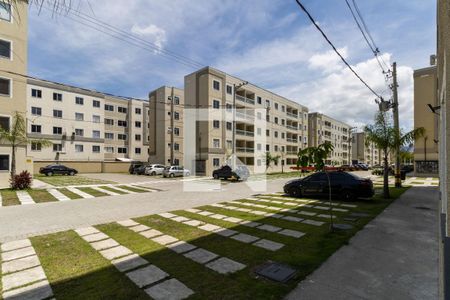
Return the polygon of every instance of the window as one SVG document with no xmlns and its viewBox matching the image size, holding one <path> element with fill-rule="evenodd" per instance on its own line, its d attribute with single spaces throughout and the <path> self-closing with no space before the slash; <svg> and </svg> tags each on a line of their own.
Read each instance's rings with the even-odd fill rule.
<svg viewBox="0 0 450 300">
<path fill-rule="evenodd" d="M 92 137 L 95 138 L 100 138 L 100 131 L 98 130 L 93 130 L 92 133 Z"/>
<path fill-rule="evenodd" d="M 213 80 L 213 89 L 219 91 L 220 89 L 220 82 L 216 80 Z"/>
<path fill-rule="evenodd" d="M 262 99 L 259 95 L 257 98 L 257 104 L 262 104 Z"/>
<path fill-rule="evenodd" d="M 31 125 L 31 132 L 34 133 L 41 133 L 41 125 Z"/>
<path fill-rule="evenodd" d="M 257 145 L 257 151 L 261 151 L 262 147 L 262 146 L 259 142 Z"/>
<path fill-rule="evenodd" d="M 9 171 L 9 155 L 0 155 L 0 171 Z"/>
<path fill-rule="evenodd" d="M 96 145 L 93 145 L 92 148 L 92 152 L 95 153 L 100 153 L 100 146 Z"/>
<path fill-rule="evenodd" d="M 93 107 L 98 108 L 100 108 L 100 101 L 96 100 L 93 100 Z"/>
<path fill-rule="evenodd" d="M 4 58 L 11 59 L 11 42 L 4 40 L 0 40 L 0 56 Z"/>
<path fill-rule="evenodd" d="M 213 120 L 213 128 L 220 128 L 220 121 L 218 120 Z"/>
<path fill-rule="evenodd" d="M 228 103 L 226 103 L 226 110 L 227 112 L 231 112 L 232 110 L 232 105 Z"/>
<path fill-rule="evenodd" d="M 219 167 L 220 165 L 220 159 L 218 158 L 213 158 L 213 166 L 215 167 Z"/>
<path fill-rule="evenodd" d="M 270 145 L 268 144 L 266 144 L 266 151 L 270 151 Z"/>
<path fill-rule="evenodd" d="M 266 102 L 266 107 L 270 107 L 270 100 L 266 100 L 266 101 L 265 104 Z"/>
<path fill-rule="evenodd" d="M 141 141 L 141 135 L 140 134 L 136 134 L 135 136 L 135 140 L 137 141 Z"/>
<path fill-rule="evenodd" d="M 100 123 L 100 116 L 98 115 L 93 115 L 92 119 L 93 123 Z"/>
<path fill-rule="evenodd" d="M 61 93 L 53 93 L 53 99 L 54 101 L 58 101 L 60 102 L 62 101 L 62 97 L 63 97 Z"/>
<path fill-rule="evenodd" d="M 175 96 L 174 99 L 174 103 L 175 105 L 179 105 L 180 104 L 180 100 L 178 96 Z"/>
<path fill-rule="evenodd" d="M 220 140 L 218 139 L 213 139 L 213 147 L 216 148 L 220 148 Z"/>
<path fill-rule="evenodd" d="M 84 136 L 84 130 L 82 129 L 75 129 L 75 135 L 78 136 Z"/>
<path fill-rule="evenodd" d="M 141 115 L 142 111 L 141 108 L 135 108 L 135 114 Z"/>
<path fill-rule="evenodd" d="M 226 125 L 226 129 L 231 131 L 232 129 L 232 123 L 231 122 L 227 122 Z"/>
<path fill-rule="evenodd" d="M 274 123 L 277 124 L 278 124 L 278 117 L 274 117 Z"/>
<path fill-rule="evenodd" d="M 262 164 L 262 160 L 261 159 L 257 159 L 257 166 L 261 166 Z"/>
<path fill-rule="evenodd" d="M 31 107 L 31 111 L 32 115 L 39 116 L 43 115 L 42 114 L 42 109 L 39 107 Z"/>
<path fill-rule="evenodd" d="M 274 106 L 277 111 L 279 108 L 279 107 L 278 103 L 274 103 Z"/>
<path fill-rule="evenodd" d="M 62 110 L 53 110 L 53 117 L 56 118 L 62 118 L 63 115 Z"/>
<path fill-rule="evenodd" d="M 137 128 L 141 128 L 141 122 L 139 121 L 135 121 L 135 127 Z"/>
<path fill-rule="evenodd" d="M 261 136 L 261 128 L 257 128 L 257 135 L 260 136 Z"/>
<path fill-rule="evenodd" d="M 76 97 L 75 99 L 75 103 L 79 105 L 84 105 L 84 98 L 80 97 Z"/>
<path fill-rule="evenodd" d="M 285 124 L 285 119 L 282 119 L 281 122 L 282 126 L 286 125 Z"/>
<path fill-rule="evenodd" d="M 285 133 L 283 131 L 281 134 L 281 138 L 284 139 L 285 139 Z"/>
<path fill-rule="evenodd" d="M 274 133 L 274 137 L 277 138 L 278 138 L 278 131 L 275 131 Z"/>
<path fill-rule="evenodd" d="M 10 127 L 10 118 L 8 117 L 0 116 L 0 128 L 4 128 L 2 129 L 9 131 Z"/>
<path fill-rule="evenodd" d="M 218 100 L 213 100 L 213 108 L 215 109 L 219 109 L 220 107 L 220 101 Z"/>
<path fill-rule="evenodd" d="M 119 127 L 127 127 L 127 121 L 122 120 L 118 120 L 118 123 L 117 123 Z"/>
<path fill-rule="evenodd" d="M 270 115 L 267 114 L 266 117 L 266 121 L 269 122 L 270 122 Z"/>
<path fill-rule="evenodd" d="M 125 134 L 118 134 L 118 139 L 121 140 L 127 140 L 127 135 Z"/>
<path fill-rule="evenodd" d="M 285 112 L 285 106 L 283 104 L 281 107 L 282 112 Z"/>
<path fill-rule="evenodd" d="M 112 119 L 106 119 L 105 117 L 104 122 L 106 125 L 110 125 L 113 126 L 114 124 L 114 120 Z"/>
<path fill-rule="evenodd" d="M 270 135 L 270 130 L 266 130 L 266 136 L 269 137 Z"/>
<path fill-rule="evenodd" d="M 78 121 L 83 121 L 84 119 L 84 114 L 82 113 L 75 113 L 75 120 Z"/>
<path fill-rule="evenodd" d="M 62 152 L 62 144 L 53 144 L 53 152 Z"/>
<path fill-rule="evenodd" d="M 31 151 L 41 151 L 42 149 L 42 144 L 37 142 L 32 142 L 31 145 Z"/>
<path fill-rule="evenodd" d="M 127 113 L 127 108 L 125 107 L 120 107 L 119 105 L 118 110 L 118 112 L 123 113 Z"/>
<path fill-rule="evenodd" d="M 105 147 L 104 149 L 106 153 L 114 153 L 114 147 L 107 146 L 109 147 Z"/>
<path fill-rule="evenodd" d="M 228 140 L 226 141 L 227 149 L 231 149 L 232 147 L 232 141 L 230 140 Z"/>
<path fill-rule="evenodd" d="M 83 152 L 84 150 L 84 146 L 79 144 L 76 144 L 75 147 L 75 152 Z"/>
<path fill-rule="evenodd" d="M 105 107 L 105 111 L 114 111 L 114 106 L 112 105 L 105 104 L 104 109 Z"/>
<path fill-rule="evenodd" d="M 141 148 L 135 148 L 135 154 L 141 154 Z"/>
<path fill-rule="evenodd" d="M 62 135 L 62 127 L 53 127 L 53 134 L 56 135 Z"/>
<path fill-rule="evenodd" d="M 261 112 L 257 112 L 257 119 L 260 120 L 262 119 L 262 115 Z"/>
<path fill-rule="evenodd" d="M 227 94 L 230 94 L 231 96 L 232 92 L 232 86 L 228 85 L 227 84 L 226 89 Z"/>
<path fill-rule="evenodd" d="M 180 129 L 176 127 L 174 129 L 174 135 L 179 136 L 180 134 Z"/>
<path fill-rule="evenodd" d="M 181 146 L 177 143 L 174 143 L 174 149 L 175 151 L 179 151 L 180 147 Z"/>
<path fill-rule="evenodd" d="M 0 78 L 0 95 L 5 96 L 10 96 L 11 94 L 11 80 L 9 79 L 4 78 Z"/>
<path fill-rule="evenodd" d="M 274 151 L 277 152 L 278 152 L 278 145 L 274 145 Z"/>
<path fill-rule="evenodd" d="M 11 4 L 3 1 L 1 1 L 0 8 L 0 19 L 10 22 L 11 22 Z"/>
<path fill-rule="evenodd" d="M 31 92 L 31 96 L 34 98 L 42 98 L 42 91 L 37 89 L 32 89 Z"/>
<path fill-rule="evenodd" d="M 114 139 L 114 133 L 105 132 L 105 139 Z"/>
<path fill-rule="evenodd" d="M 177 159 L 174 159 L 174 165 L 179 165 L 180 163 L 179 159 L 175 158 Z"/>
<path fill-rule="evenodd" d="M 118 147 L 118 153 L 121 154 L 126 154 L 127 152 L 127 148 L 125 147 Z"/>
</svg>

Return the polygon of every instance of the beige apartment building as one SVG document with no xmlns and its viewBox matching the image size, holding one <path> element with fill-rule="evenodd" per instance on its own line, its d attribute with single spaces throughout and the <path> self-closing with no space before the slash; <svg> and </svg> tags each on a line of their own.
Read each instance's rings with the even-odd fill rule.
<svg viewBox="0 0 450 300">
<path fill-rule="evenodd" d="M 94 91 L 38 79 L 28 79 L 27 94 L 27 102 L 28 136 L 37 139 L 45 139 L 52 142 L 52 147 L 44 147 L 38 143 L 28 144 L 28 152 L 35 160 L 35 173 L 39 167 L 47 164 L 59 162 L 74 166 L 84 172 L 97 171 L 98 165 L 93 162 L 116 161 L 128 161 L 132 160 L 143 161 L 148 161 L 148 103 L 140 100 L 116 97 Z"/>
<path fill-rule="evenodd" d="M 365 138 L 365 134 L 363 131 L 358 133 L 352 133 L 352 163 L 364 163 L 370 166 L 381 165 L 383 164 L 383 155 L 381 151 L 373 144 L 366 145 Z"/>
<path fill-rule="evenodd" d="M 269 91 L 213 68 L 205 67 L 185 77 L 185 101 L 188 108 L 192 107 L 200 109 L 197 115 L 191 114 L 188 118 L 185 111 L 186 122 L 190 121 L 197 116 L 194 126 L 188 125 L 185 134 L 185 144 L 194 140 L 195 144 L 185 145 L 185 151 L 191 148 L 195 148 L 189 159 L 197 174 L 203 174 L 210 175 L 214 169 L 228 162 L 232 156 L 236 157 L 239 162 L 247 165 L 251 172 L 260 173 L 266 170 L 266 152 L 270 152 L 274 156 L 279 156 L 278 161 L 267 170 L 269 172 L 281 171 L 282 167 L 286 170 L 296 165 L 298 149 L 308 146 L 308 109 L 304 106 Z M 236 115 L 233 119 L 233 106 L 234 92 L 236 99 Z M 235 141 L 233 146 L 233 120 L 236 120 Z M 233 156 L 233 147 L 236 151 Z"/>
<path fill-rule="evenodd" d="M 183 151 L 184 147 L 184 128 L 183 124 L 184 120 L 184 90 L 173 87 L 163 86 L 149 93 L 149 142 L 149 162 L 166 165 L 184 165 L 184 155 Z"/>
<path fill-rule="evenodd" d="M 27 70 L 27 38 L 28 6 L 27 1 L 19 0 L 14 8 L 10 4 L 10 2 L 4 2 L 0 6 L 0 126 L 8 130 L 12 125 L 13 117 L 16 112 L 21 113 L 25 118 L 25 113 L 27 108 L 26 101 L 26 81 L 21 76 L 13 74 L 26 74 Z M 3 141 L 0 141 L 0 188 L 9 186 L 9 182 L 11 166 L 11 146 Z M 24 170 L 31 171 L 32 165 L 32 160 L 26 154 L 26 146 L 20 146 L 16 151 L 16 168 L 17 172 Z"/>
<path fill-rule="evenodd" d="M 333 151 L 327 159 L 326 164 L 338 166 L 345 164 L 351 164 L 352 157 L 351 147 L 352 149 L 351 140 L 351 126 L 321 113 L 316 112 L 309 114 L 309 146 L 316 147 L 325 142 L 330 142 L 334 147 Z"/>
<path fill-rule="evenodd" d="M 433 65 L 429 67 L 420 69 L 414 71 L 414 128 L 425 127 L 425 133 L 424 137 L 419 138 L 415 141 L 414 146 L 415 176 L 424 176 L 437 175 L 439 171 L 438 163 L 439 157 L 439 122 L 437 88 L 437 67 Z M 433 56 L 430 60 L 434 60 Z"/>
</svg>

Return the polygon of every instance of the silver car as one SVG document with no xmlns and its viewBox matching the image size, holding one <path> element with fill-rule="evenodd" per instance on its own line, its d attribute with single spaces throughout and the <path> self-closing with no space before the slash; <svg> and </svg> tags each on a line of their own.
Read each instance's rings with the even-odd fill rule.
<svg viewBox="0 0 450 300">
<path fill-rule="evenodd" d="M 163 172 L 163 177 L 173 177 L 186 176 L 190 176 L 190 171 L 181 166 L 169 166 L 165 168 Z"/>
<path fill-rule="evenodd" d="M 151 176 L 158 175 L 162 175 L 165 167 L 164 165 L 156 164 L 151 164 L 145 168 L 145 174 L 148 175 L 153 175 Z"/>
</svg>

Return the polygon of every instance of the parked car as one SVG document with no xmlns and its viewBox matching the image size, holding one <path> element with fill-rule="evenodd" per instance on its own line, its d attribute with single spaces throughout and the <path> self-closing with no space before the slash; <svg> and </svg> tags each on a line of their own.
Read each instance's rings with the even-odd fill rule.
<svg viewBox="0 0 450 300">
<path fill-rule="evenodd" d="M 226 165 L 225 165 L 221 167 L 220 168 L 213 171 L 212 175 L 214 179 L 226 179 L 224 180 L 230 179 L 243 180 L 243 181 L 247 180 L 250 174 L 249 169 L 245 166 L 237 166 L 234 171 L 230 166 Z"/>
<path fill-rule="evenodd" d="M 41 174 L 45 174 L 46 176 L 59 175 L 68 175 L 73 176 L 79 172 L 75 169 L 64 166 L 65 165 L 53 164 L 55 165 L 50 165 L 43 167 L 40 168 L 39 173 Z"/>
<path fill-rule="evenodd" d="M 341 171 L 355 171 L 355 168 L 353 166 L 349 165 L 341 165 L 338 169 Z"/>
<path fill-rule="evenodd" d="M 144 175 L 145 173 L 145 171 L 147 167 L 147 165 L 143 164 L 144 165 L 140 165 L 139 167 L 134 168 L 134 173 L 132 174 L 140 175 Z"/>
<path fill-rule="evenodd" d="M 331 185 L 331 196 L 340 197 L 345 200 L 354 200 L 360 197 L 365 198 L 371 198 L 374 194 L 373 182 L 369 179 L 364 179 L 351 173 L 339 171 L 329 172 L 328 173 Z M 328 196 L 329 192 L 329 186 L 327 174 L 324 172 L 318 172 L 304 178 L 292 180 L 288 182 L 284 185 L 284 192 L 289 195 L 295 197 L 311 196 L 324 197 Z"/>
<path fill-rule="evenodd" d="M 163 171 L 163 177 L 173 177 L 186 176 L 190 176 L 190 171 L 181 166 L 167 166 L 169 167 L 165 167 Z"/>
<path fill-rule="evenodd" d="M 150 165 L 145 167 L 145 174 L 148 175 L 154 176 L 157 175 L 162 175 L 165 167 L 164 165 L 156 164 L 152 164 Z"/>
<path fill-rule="evenodd" d="M 143 166 L 145 164 L 142 162 L 132 162 L 130 165 L 129 169 L 129 173 L 132 174 L 137 174 L 136 169 L 137 169 Z"/>
</svg>

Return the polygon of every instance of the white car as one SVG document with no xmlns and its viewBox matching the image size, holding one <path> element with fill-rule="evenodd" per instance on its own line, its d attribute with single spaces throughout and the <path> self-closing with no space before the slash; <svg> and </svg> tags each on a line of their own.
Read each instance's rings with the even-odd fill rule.
<svg viewBox="0 0 450 300">
<path fill-rule="evenodd" d="M 151 164 L 145 168 L 145 174 L 148 175 L 153 175 L 151 176 L 158 175 L 162 175 L 165 168 L 165 166 L 164 165 L 156 164 Z"/>
<path fill-rule="evenodd" d="M 190 176 L 190 171 L 181 166 L 169 166 L 165 168 L 163 172 L 163 177 L 169 177 L 186 176 Z"/>
</svg>

